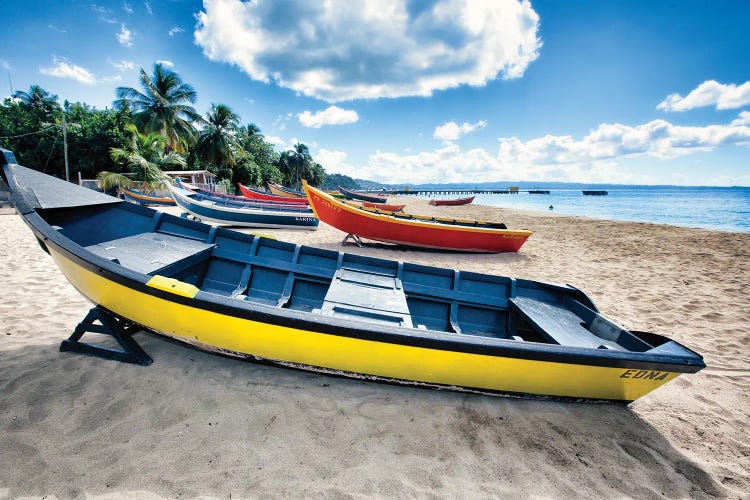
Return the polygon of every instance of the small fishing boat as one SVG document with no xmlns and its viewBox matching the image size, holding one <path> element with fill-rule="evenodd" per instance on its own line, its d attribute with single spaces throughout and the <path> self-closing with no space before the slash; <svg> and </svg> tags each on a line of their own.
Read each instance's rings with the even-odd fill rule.
<svg viewBox="0 0 750 500">
<path fill-rule="evenodd" d="M 195 186 L 191 184 L 177 181 L 178 187 L 196 193 L 198 198 L 212 201 L 220 205 L 227 205 L 239 207 L 254 208 L 270 208 L 291 209 L 289 210 L 312 212 L 308 205 L 297 203 L 285 203 L 255 200 L 250 200 L 242 196 L 229 195 L 208 190 Z"/>
<path fill-rule="evenodd" d="M 586 196 L 604 196 L 608 195 L 608 191 L 604 190 L 583 190 L 582 193 Z"/>
<path fill-rule="evenodd" d="M 271 193 L 278 196 L 294 198 L 305 199 L 306 197 L 304 193 L 297 191 L 279 184 L 269 183 L 268 188 Z"/>
<path fill-rule="evenodd" d="M 394 212 L 403 211 L 405 204 L 397 205 L 396 204 L 378 203 L 363 201 L 361 206 L 368 208 L 374 208 L 379 210 L 390 211 Z"/>
<path fill-rule="evenodd" d="M 429 205 L 438 206 L 456 206 L 469 204 L 473 202 L 475 198 L 475 196 L 468 197 L 455 199 L 442 200 L 438 199 L 432 199 L 429 201 Z"/>
<path fill-rule="evenodd" d="M 377 197 L 378 196 L 369 195 L 352 191 L 339 186 L 338 189 L 346 198 L 355 200 L 364 201 L 375 203 L 387 203 L 387 198 Z"/>
<path fill-rule="evenodd" d="M 238 182 L 238 186 L 242 195 L 249 200 L 268 202 L 273 202 L 285 204 L 291 203 L 298 204 L 307 204 L 308 202 L 306 198 L 302 199 L 292 198 L 280 196 L 264 193 L 246 186 Z"/>
<path fill-rule="evenodd" d="M 3 171 L 20 215 L 72 285 L 95 306 L 60 349 L 148 365 L 152 361 L 132 337 L 141 327 L 199 348 L 240 358 L 346 376 L 422 386 L 495 393 L 528 394 L 560 398 L 632 401 L 684 373 L 694 373 L 705 367 L 701 356 L 665 336 L 623 329 L 605 317 L 582 291 L 569 286 L 401 262 L 287 243 L 188 220 L 102 194 L 17 165 L 11 152 L 0 151 Z M 123 347 L 121 351 L 84 342 L 83 335 L 91 331 L 109 334 Z"/>
<path fill-rule="evenodd" d="M 351 236 L 368 239 L 409 246 L 457 251 L 487 253 L 508 252 L 517 252 L 532 233 L 526 230 L 510 230 L 502 223 L 442 218 L 409 214 L 401 212 L 381 212 L 376 209 L 363 207 L 356 203 L 336 199 L 317 189 L 313 188 L 303 181 L 303 185 L 313 210 L 317 217 L 324 222 L 348 234 L 347 239 Z"/>
<path fill-rule="evenodd" d="M 283 207 L 251 206 L 226 200 L 217 201 L 194 192 L 170 186 L 170 191 L 177 205 L 188 213 L 201 220 L 223 225 L 266 228 L 303 229 L 316 230 L 320 221 L 305 207 Z"/>
<path fill-rule="evenodd" d="M 143 205 L 166 206 L 175 206 L 175 201 L 170 197 L 163 197 L 141 192 L 141 191 L 124 187 L 119 187 L 120 191 L 126 200 L 135 203 Z"/>
<path fill-rule="evenodd" d="M 339 191 L 337 190 L 329 190 L 325 189 L 324 192 L 336 198 L 341 199 L 346 199 L 346 196 Z"/>
</svg>

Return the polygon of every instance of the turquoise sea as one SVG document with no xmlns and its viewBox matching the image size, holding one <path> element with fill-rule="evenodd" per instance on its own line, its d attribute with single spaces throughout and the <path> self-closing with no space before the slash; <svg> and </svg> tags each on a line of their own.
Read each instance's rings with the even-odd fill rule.
<svg viewBox="0 0 750 500">
<path fill-rule="evenodd" d="M 539 195 L 522 192 L 518 194 L 478 194 L 474 203 L 499 207 L 545 211 L 552 205 L 555 213 L 593 217 L 605 219 L 666 224 L 689 227 L 717 230 L 750 233 L 750 187 L 689 187 L 667 186 L 598 186 L 584 189 L 607 190 L 608 196 L 583 196 L 581 188 L 549 187 L 541 185 L 534 188 L 551 190 L 549 195 Z M 455 195 L 442 195 L 438 198 L 455 198 Z"/>
</svg>

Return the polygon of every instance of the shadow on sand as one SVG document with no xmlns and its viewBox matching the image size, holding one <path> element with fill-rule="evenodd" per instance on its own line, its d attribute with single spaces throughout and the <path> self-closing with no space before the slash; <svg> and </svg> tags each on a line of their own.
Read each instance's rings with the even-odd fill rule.
<svg viewBox="0 0 750 500">
<path fill-rule="evenodd" d="M 622 405 L 568 403 L 494 397 L 371 383 L 250 363 L 189 349 L 156 336 L 137 334 L 137 340 L 155 361 L 147 368 L 70 353 L 58 353 L 58 345 L 34 345 L 5 352 L 0 368 L 0 489 L 9 488 L 9 496 L 53 494 L 61 497 L 142 491 L 164 496 L 283 496 L 292 495 L 479 496 L 538 495 L 557 497 L 673 497 L 722 496 L 728 492 L 698 465 L 669 444 L 659 431 Z"/>
</svg>

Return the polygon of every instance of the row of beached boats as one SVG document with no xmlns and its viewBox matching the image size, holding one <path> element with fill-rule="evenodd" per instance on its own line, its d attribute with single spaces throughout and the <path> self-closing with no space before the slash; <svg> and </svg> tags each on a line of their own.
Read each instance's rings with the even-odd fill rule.
<svg viewBox="0 0 750 500">
<path fill-rule="evenodd" d="M 462 219 L 416 215 L 403 212 L 405 205 L 387 204 L 388 199 L 339 188 L 339 192 L 349 200 L 334 197 L 333 193 L 314 188 L 303 181 L 303 191 L 297 191 L 275 184 L 269 184 L 269 191 L 265 192 L 239 184 L 241 196 L 228 195 L 210 191 L 177 180 L 177 186 L 168 186 L 172 201 L 189 215 L 203 221 L 221 225 L 267 228 L 302 229 L 316 230 L 320 220 L 344 232 L 358 244 L 364 239 L 409 246 L 458 251 L 492 253 L 518 251 L 532 232 L 524 230 L 509 230 L 504 223 Z M 167 200 L 159 197 L 153 201 L 145 194 L 122 189 L 126 199 L 142 204 L 165 205 Z"/>
<path fill-rule="evenodd" d="M 366 379 L 479 392 L 630 402 L 684 373 L 694 373 L 706 367 L 700 355 L 662 335 L 625 329 L 604 316 L 585 293 L 572 286 L 423 265 L 284 242 L 180 217 L 93 191 L 18 165 L 12 153 L 3 149 L 0 164 L 18 212 L 72 285 L 96 306 L 60 348 L 147 365 L 151 360 L 131 336 L 143 328 L 205 350 L 250 360 Z M 309 186 L 295 196 L 306 203 L 281 202 L 268 208 L 263 204 L 182 186 L 170 189 L 175 201 L 189 211 L 208 206 L 217 217 L 232 209 L 253 210 L 265 215 L 270 228 L 278 214 L 300 218 L 301 227 L 311 228 L 320 219 L 348 232 L 377 240 L 471 251 L 517 250 L 531 232 L 509 230 L 497 223 L 420 217 L 344 201 Z M 114 349 L 81 341 L 87 331 L 110 334 L 123 348 Z"/>
</svg>

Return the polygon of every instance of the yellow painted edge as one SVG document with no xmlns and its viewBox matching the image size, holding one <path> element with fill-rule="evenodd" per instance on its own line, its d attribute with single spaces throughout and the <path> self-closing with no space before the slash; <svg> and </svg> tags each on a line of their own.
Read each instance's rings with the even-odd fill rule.
<svg viewBox="0 0 750 500">
<path fill-rule="evenodd" d="M 145 284 L 148 286 L 178 295 L 193 298 L 199 291 L 199 289 L 193 285 L 171 278 L 166 277 L 159 275 L 155 275 Z"/>
</svg>

